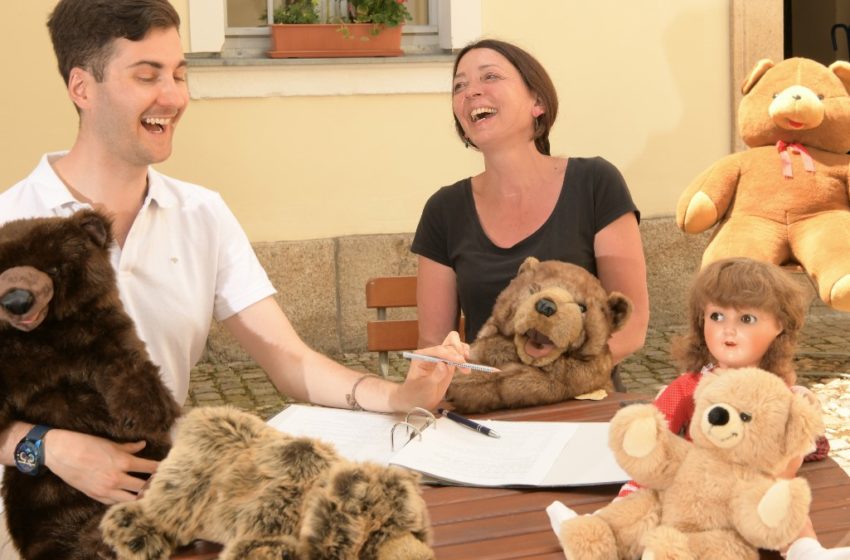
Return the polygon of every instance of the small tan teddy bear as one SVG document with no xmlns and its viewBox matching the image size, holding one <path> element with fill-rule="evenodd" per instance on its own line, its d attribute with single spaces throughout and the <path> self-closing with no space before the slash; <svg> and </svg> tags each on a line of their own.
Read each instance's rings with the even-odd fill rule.
<svg viewBox="0 0 850 560">
<path fill-rule="evenodd" d="M 539 405 L 559 402 L 601 389 L 611 389 L 611 372 L 613 365 L 608 343 L 609 336 L 625 323 L 631 312 L 631 302 L 618 292 L 606 293 L 598 279 L 581 267 L 558 261 L 540 261 L 530 256 L 521 265 L 517 275 L 498 297 L 491 316 L 484 324 L 470 349 L 471 360 L 499 368 L 499 372 L 487 373 L 473 371 L 468 375 L 455 376 L 447 392 L 447 399 L 458 410 L 468 412 L 484 412 L 496 409 Z"/>
<path fill-rule="evenodd" d="M 559 538 L 569 560 L 631 560 L 642 556 L 644 560 L 722 559 L 759 559 L 758 548 L 778 549 L 796 538 L 805 523 L 811 499 L 810 488 L 804 478 L 782 479 L 776 476 L 796 457 L 804 455 L 824 428 L 819 410 L 807 397 L 793 393 L 779 377 L 755 367 L 704 375 L 695 394 L 696 405 L 691 428 L 692 443 L 670 432 L 662 414 L 652 405 L 631 405 L 619 411 L 611 422 L 608 442 L 622 468 L 644 488 L 593 513 L 566 520 L 560 525 Z"/>
<path fill-rule="evenodd" d="M 331 446 L 314 439 L 289 436 L 269 426 L 256 417 L 229 407 L 196 408 L 179 421 L 174 445 L 140 500 L 111 506 L 101 523 L 104 541 L 112 546 L 121 560 L 167 560 L 175 548 L 199 538 L 224 544 L 219 560 L 313 559 L 430 560 L 435 556 L 428 545 L 431 535 L 426 506 L 419 492 L 419 476 L 405 469 L 342 460 Z"/>
<path fill-rule="evenodd" d="M 744 256 L 779 265 L 795 261 L 802 265 L 815 282 L 821 299 L 836 309 L 850 312 L 850 237 L 844 233 L 850 230 L 850 203 L 848 173 L 850 142 L 850 62 L 838 61 L 827 67 L 813 60 L 797 57 L 775 63 L 766 59 L 758 62 L 743 86 L 743 96 L 738 109 L 738 125 L 742 139 L 751 149 L 724 157 L 698 176 L 679 197 L 676 214 L 677 225 L 687 233 L 698 233 L 718 224 L 703 257 L 702 266 L 724 258 Z"/>
</svg>

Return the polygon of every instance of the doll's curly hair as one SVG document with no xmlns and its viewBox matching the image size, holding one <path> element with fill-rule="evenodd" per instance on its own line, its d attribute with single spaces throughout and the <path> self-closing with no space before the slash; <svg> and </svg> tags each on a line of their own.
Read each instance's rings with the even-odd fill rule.
<svg viewBox="0 0 850 560">
<path fill-rule="evenodd" d="M 806 307 L 803 291 L 787 272 L 774 265 L 746 258 L 731 258 L 714 262 L 702 269 L 695 279 L 691 288 L 689 300 L 689 332 L 673 341 L 672 358 L 686 371 L 698 371 L 713 360 L 707 346 L 704 334 L 704 312 L 708 304 L 739 309 L 750 308 L 766 311 L 774 315 L 783 329 L 771 344 L 758 366 L 777 375 L 789 385 L 795 384 L 796 375 L 793 365 L 793 358 L 799 335 L 805 321 Z"/>
</svg>

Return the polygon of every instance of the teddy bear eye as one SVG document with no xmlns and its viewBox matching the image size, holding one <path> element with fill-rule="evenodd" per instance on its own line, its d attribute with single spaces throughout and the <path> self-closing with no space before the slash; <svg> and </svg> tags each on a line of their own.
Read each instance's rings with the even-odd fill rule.
<svg viewBox="0 0 850 560">
<path fill-rule="evenodd" d="M 743 412 L 741 412 L 739 416 L 740 416 L 740 419 L 744 422 L 749 422 L 752 420 L 752 416 L 750 414 Z"/>
<path fill-rule="evenodd" d="M 822 94 L 818 94 L 817 96 L 819 100 L 824 100 L 825 96 Z"/>
<path fill-rule="evenodd" d="M 577 305 L 582 313 L 584 314 L 587 310 L 587 306 L 585 304 L 581 303 L 577 303 Z"/>
<path fill-rule="evenodd" d="M 779 94 L 778 93 L 774 93 L 772 96 L 773 99 L 776 99 L 777 98 Z"/>
</svg>

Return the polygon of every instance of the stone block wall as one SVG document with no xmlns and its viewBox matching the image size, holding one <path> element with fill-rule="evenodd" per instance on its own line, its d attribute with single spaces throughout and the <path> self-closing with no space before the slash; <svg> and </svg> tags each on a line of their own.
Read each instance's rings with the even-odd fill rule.
<svg viewBox="0 0 850 560">
<path fill-rule="evenodd" d="M 412 233 L 367 235 L 293 242 L 289 241 L 257 243 L 254 248 L 278 290 L 277 298 L 299 335 L 313 348 L 330 355 L 363 352 L 366 348 L 365 323 L 376 314 L 365 307 L 365 284 L 371 276 L 416 274 L 416 256 L 409 252 Z M 685 302 L 689 285 L 710 235 L 685 235 L 677 229 L 673 217 L 643 220 L 640 226 L 646 259 L 651 311 L 650 326 L 659 329 L 685 323 Z M 220 325 L 215 325 L 208 341 L 205 360 L 217 363 L 249 360 L 247 356 Z M 805 276 L 800 274 L 800 282 L 815 296 Z"/>
</svg>

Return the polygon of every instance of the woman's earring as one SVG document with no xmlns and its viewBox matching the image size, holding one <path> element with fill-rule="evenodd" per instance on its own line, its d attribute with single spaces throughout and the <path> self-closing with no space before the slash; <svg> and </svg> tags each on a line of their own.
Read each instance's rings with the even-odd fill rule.
<svg viewBox="0 0 850 560">
<path fill-rule="evenodd" d="M 464 136 L 464 144 L 466 149 L 468 149 L 470 144 L 468 137 Z"/>
</svg>

